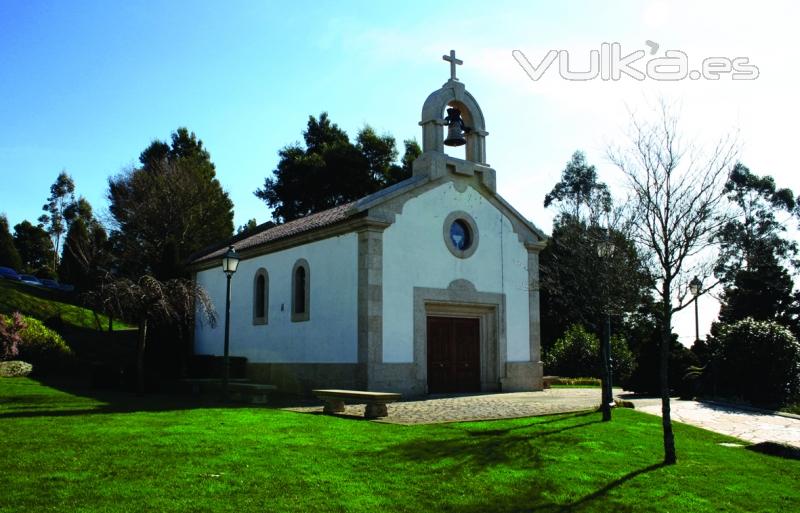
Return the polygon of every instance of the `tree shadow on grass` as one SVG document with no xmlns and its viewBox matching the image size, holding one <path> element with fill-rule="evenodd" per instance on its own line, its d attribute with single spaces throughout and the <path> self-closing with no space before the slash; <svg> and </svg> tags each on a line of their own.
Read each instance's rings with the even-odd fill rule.
<svg viewBox="0 0 800 513">
<path fill-rule="evenodd" d="M 547 509 L 531 509 L 530 512 L 539 511 L 543 511 L 555 513 L 568 513 L 580 510 L 580 508 L 606 496 L 611 491 L 623 485 L 636 477 L 659 469 L 666 465 L 663 463 L 655 463 L 631 472 L 630 472 L 619 478 L 612 481 L 598 490 L 582 497 L 576 501 Z M 623 511 L 619 508 L 625 508 L 630 511 L 634 511 L 633 506 L 621 505 L 615 506 L 614 511 Z"/>
<path fill-rule="evenodd" d="M 521 486 L 510 495 L 501 495 L 494 497 L 479 496 L 476 503 L 459 506 L 460 512 L 475 513 L 488 511 L 509 512 L 566 513 L 592 509 L 612 491 L 638 476 L 662 467 L 661 463 L 650 465 L 630 472 L 608 483 L 595 491 L 566 504 L 556 504 L 546 495 L 552 495 L 569 486 L 560 484 L 551 477 L 536 479 L 538 472 L 557 456 L 561 448 L 574 445 L 582 440 L 584 431 L 593 425 L 602 423 L 601 419 L 586 419 L 596 412 L 583 412 L 575 414 L 560 416 L 538 422 L 530 422 L 505 429 L 460 429 L 453 425 L 441 436 L 429 439 L 416 439 L 390 447 L 381 453 L 383 457 L 401 462 L 416 462 L 426 466 L 448 462 L 454 473 L 453 479 L 458 479 L 457 474 L 474 475 L 498 466 L 517 471 L 532 471 L 531 478 L 521 482 Z M 609 511 L 631 511 L 633 506 L 615 503 L 609 505 Z M 559 421 L 567 425 L 558 426 Z M 587 421 L 573 423 L 583 419 Z"/>
<path fill-rule="evenodd" d="M 572 438 L 564 435 L 570 431 L 583 428 L 600 422 L 599 419 L 555 428 L 525 432 L 519 431 L 525 429 L 533 429 L 546 423 L 561 421 L 568 421 L 576 417 L 584 417 L 585 413 L 570 415 L 543 422 L 535 422 L 506 429 L 492 430 L 464 430 L 456 426 L 449 426 L 444 436 L 428 439 L 416 439 L 390 447 L 387 451 L 389 457 L 397 460 L 437 462 L 448 458 L 456 460 L 460 467 L 478 470 L 497 465 L 514 466 L 518 465 L 525 468 L 537 467 L 541 465 L 540 447 L 535 440 L 547 437 L 560 437 L 564 440 L 553 438 L 552 443 L 557 444 Z"/>
<path fill-rule="evenodd" d="M 590 415 L 600 414 L 592 409 L 587 411 L 567 414 L 558 414 L 548 415 L 545 420 L 539 420 L 543 417 L 536 417 L 534 421 L 524 424 L 507 428 L 497 429 L 487 429 L 467 430 L 467 433 L 471 436 L 479 437 L 484 436 L 501 436 L 516 430 L 527 429 L 552 423 L 563 422 L 565 419 L 592 416 Z M 598 421 L 593 421 L 582 424 L 578 424 L 580 426 L 594 423 Z"/>
<path fill-rule="evenodd" d="M 531 508 L 525 508 L 516 510 L 521 513 L 573 513 L 581 510 L 585 507 L 591 507 L 593 503 L 607 496 L 610 492 L 631 480 L 643 474 L 656 470 L 665 466 L 665 463 L 657 463 L 628 473 L 621 477 L 610 482 L 601 488 L 574 501 L 566 504 L 545 504 Z M 616 504 L 609 504 L 605 509 L 616 513 L 629 512 L 641 509 L 628 504 L 614 503 Z"/>
<path fill-rule="evenodd" d="M 788 444 L 768 441 L 766 442 L 762 442 L 747 446 L 746 449 L 755 452 L 788 459 L 800 460 L 800 447 L 796 447 Z"/>
<path fill-rule="evenodd" d="M 68 395 L 42 391 L 38 393 L 24 393 L 12 395 L 0 395 L 0 419 L 14 418 L 81 416 L 86 415 L 143 412 L 154 412 L 216 408 L 252 408 L 258 406 L 244 403 L 223 402 L 218 394 L 196 395 L 168 390 L 139 395 L 133 392 L 116 389 L 99 389 L 90 387 L 87 382 L 75 378 L 53 377 L 34 379 L 43 386 Z"/>
</svg>

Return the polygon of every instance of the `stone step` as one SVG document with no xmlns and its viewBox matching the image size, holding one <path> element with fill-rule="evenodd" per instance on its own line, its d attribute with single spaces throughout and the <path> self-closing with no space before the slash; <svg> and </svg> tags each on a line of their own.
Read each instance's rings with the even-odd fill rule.
<svg viewBox="0 0 800 513">
<path fill-rule="evenodd" d="M 230 399 L 253 404 L 266 404 L 269 400 L 269 394 L 277 390 L 276 386 L 268 384 L 250 383 L 231 383 L 229 386 Z"/>
</svg>

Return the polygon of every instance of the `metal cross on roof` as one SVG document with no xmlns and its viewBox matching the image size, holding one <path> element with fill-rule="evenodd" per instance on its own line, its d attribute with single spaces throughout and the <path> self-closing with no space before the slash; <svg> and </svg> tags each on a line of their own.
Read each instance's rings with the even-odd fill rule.
<svg viewBox="0 0 800 513">
<path fill-rule="evenodd" d="M 456 58 L 455 55 L 456 54 L 455 50 L 451 50 L 449 55 L 443 55 L 443 60 L 448 61 L 450 65 L 451 80 L 458 80 L 456 76 L 456 65 L 463 65 L 463 61 Z"/>
</svg>

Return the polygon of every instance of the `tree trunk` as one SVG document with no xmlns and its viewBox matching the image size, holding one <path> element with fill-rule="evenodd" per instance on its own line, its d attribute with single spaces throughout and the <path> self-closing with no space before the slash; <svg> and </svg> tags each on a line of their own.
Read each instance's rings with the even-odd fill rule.
<svg viewBox="0 0 800 513">
<path fill-rule="evenodd" d="M 57 273 L 58 271 L 58 253 L 60 242 L 60 234 L 56 234 L 56 240 L 54 245 L 53 266 L 53 271 Z"/>
<path fill-rule="evenodd" d="M 109 315 L 108 316 L 108 332 L 113 332 L 113 316 Z"/>
<path fill-rule="evenodd" d="M 137 347 L 137 391 L 139 395 L 143 395 L 145 390 L 144 364 L 144 360 L 147 329 L 147 319 L 142 319 L 139 323 L 139 335 Z"/>
<path fill-rule="evenodd" d="M 663 319 L 660 354 L 660 386 L 662 405 L 662 421 L 664 452 L 664 464 L 676 464 L 676 454 L 674 440 L 674 436 L 672 428 L 668 376 L 668 370 L 671 336 L 671 306 L 669 302 L 665 302 Z"/>
<path fill-rule="evenodd" d="M 95 320 L 95 324 L 97 328 L 98 331 L 102 331 L 102 324 L 99 316 L 96 310 L 92 309 L 92 313 Z"/>
<path fill-rule="evenodd" d="M 613 393 L 611 381 L 610 356 L 610 317 L 606 313 L 603 323 L 603 330 L 601 342 L 601 356 L 602 360 L 601 365 L 602 372 L 601 381 L 601 395 L 602 399 L 601 409 L 603 421 L 611 421 L 611 404 L 613 401 Z"/>
</svg>

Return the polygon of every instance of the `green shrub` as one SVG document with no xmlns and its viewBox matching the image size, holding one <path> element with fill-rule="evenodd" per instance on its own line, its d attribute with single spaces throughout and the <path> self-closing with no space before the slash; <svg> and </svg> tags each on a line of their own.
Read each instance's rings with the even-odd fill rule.
<svg viewBox="0 0 800 513">
<path fill-rule="evenodd" d="M 27 316 L 23 318 L 27 326 L 20 332 L 21 340 L 18 346 L 19 352 L 17 359 L 33 364 L 35 370 L 50 370 L 62 367 L 63 365 L 71 362 L 74 356 L 72 351 L 61 336 L 56 332 L 47 327 L 37 319 Z"/>
<path fill-rule="evenodd" d="M 736 398 L 741 398 L 758 404 L 771 405 L 780 405 L 800 397 L 800 344 L 791 332 L 783 326 L 774 322 L 762 321 L 747 318 L 732 324 L 721 326 L 716 337 L 709 341 L 712 355 L 713 373 L 717 381 L 718 393 Z"/>
<path fill-rule="evenodd" d="M 611 336 L 611 347 L 612 369 L 613 375 L 612 380 L 615 385 L 628 381 L 630 377 L 637 365 L 635 356 L 629 347 L 627 341 L 621 336 Z"/>
<path fill-rule="evenodd" d="M 601 376 L 600 341 L 596 335 L 587 331 L 582 325 L 574 324 L 555 343 L 545 356 L 544 363 L 546 373 L 566 377 Z M 613 381 L 617 383 L 628 379 L 635 367 L 635 359 L 624 338 L 614 335 L 611 339 L 611 349 Z"/>
<path fill-rule="evenodd" d="M 567 377 L 598 376 L 599 344 L 597 337 L 593 334 L 588 332 L 582 325 L 574 324 L 555 342 L 544 358 L 545 374 Z"/>
<path fill-rule="evenodd" d="M 547 381 L 550 385 L 559 386 L 601 386 L 601 380 L 597 378 L 583 377 L 572 378 L 566 377 L 548 377 Z"/>
</svg>

